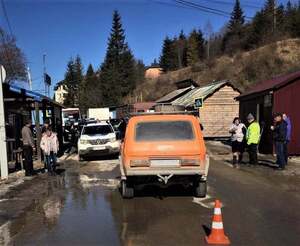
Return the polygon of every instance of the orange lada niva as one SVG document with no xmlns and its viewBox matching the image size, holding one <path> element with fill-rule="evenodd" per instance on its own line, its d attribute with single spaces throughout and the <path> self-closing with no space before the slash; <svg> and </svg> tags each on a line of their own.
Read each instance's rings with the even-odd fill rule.
<svg viewBox="0 0 300 246">
<path fill-rule="evenodd" d="M 134 189 L 138 186 L 143 186 L 149 184 L 157 184 L 164 187 L 175 184 L 193 185 L 195 196 L 200 197 L 205 197 L 207 188 L 206 182 L 209 166 L 209 158 L 206 153 L 206 149 L 199 121 L 195 116 L 182 114 L 163 114 L 161 115 L 146 115 L 134 116 L 129 120 L 123 144 L 122 143 L 120 158 L 121 180 L 121 193 L 124 198 L 130 198 L 134 196 Z"/>
</svg>

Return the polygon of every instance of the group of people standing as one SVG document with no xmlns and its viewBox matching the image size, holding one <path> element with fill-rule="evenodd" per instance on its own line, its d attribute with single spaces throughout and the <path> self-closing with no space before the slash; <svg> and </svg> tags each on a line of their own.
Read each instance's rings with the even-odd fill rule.
<svg viewBox="0 0 300 246">
<path fill-rule="evenodd" d="M 39 144 L 42 151 L 45 168 L 48 172 L 49 175 L 56 175 L 55 169 L 57 161 L 57 154 L 59 150 L 59 144 L 57 134 L 53 132 L 50 124 L 46 121 L 42 129 L 42 135 L 41 140 Z M 23 148 L 24 162 L 25 176 L 31 176 L 36 174 L 33 167 L 33 154 L 36 149 L 36 147 L 33 136 L 32 129 L 32 121 L 28 120 L 22 129 L 21 135 L 22 133 Z"/>
<path fill-rule="evenodd" d="M 243 154 L 247 148 L 249 156 L 249 164 L 254 166 L 258 165 L 258 147 L 262 133 L 261 128 L 258 122 L 256 121 L 254 116 L 250 113 L 247 117 L 248 127 L 242 123 L 240 119 L 237 116 L 233 121 L 233 123 L 229 130 L 231 134 L 232 149 L 233 157 L 233 165 L 235 168 L 239 168 L 243 158 Z M 273 132 L 273 137 L 274 141 L 275 151 L 277 158 L 278 169 L 283 170 L 287 164 L 288 160 L 288 145 L 291 139 L 291 122 L 289 118 L 286 114 L 276 113 L 274 116 L 274 124 L 270 128 Z"/>
</svg>

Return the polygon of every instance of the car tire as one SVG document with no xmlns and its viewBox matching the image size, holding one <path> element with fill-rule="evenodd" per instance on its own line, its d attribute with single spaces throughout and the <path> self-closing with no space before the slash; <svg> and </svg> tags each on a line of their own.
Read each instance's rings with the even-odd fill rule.
<svg viewBox="0 0 300 246">
<path fill-rule="evenodd" d="M 127 199 L 135 197 L 134 196 L 134 189 L 133 187 L 129 187 L 126 181 L 124 180 L 122 180 L 121 183 L 121 191 L 122 197 Z"/>
<path fill-rule="evenodd" d="M 202 181 L 198 182 L 198 183 L 195 188 L 195 195 L 196 197 L 200 197 L 201 198 L 206 197 L 207 191 L 207 185 L 206 181 Z"/>
<path fill-rule="evenodd" d="M 81 155 L 79 155 L 79 160 L 80 162 L 84 161 L 84 157 Z"/>
</svg>

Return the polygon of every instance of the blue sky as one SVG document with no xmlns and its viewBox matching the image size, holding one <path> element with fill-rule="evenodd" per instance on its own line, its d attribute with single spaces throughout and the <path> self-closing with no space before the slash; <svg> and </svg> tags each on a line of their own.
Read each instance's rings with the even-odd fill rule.
<svg viewBox="0 0 300 246">
<path fill-rule="evenodd" d="M 160 54 L 162 42 L 166 35 L 171 37 L 178 34 L 182 30 L 187 34 L 194 28 L 203 28 L 209 20 L 214 31 L 218 31 L 228 20 L 227 17 L 207 13 L 194 9 L 179 7 L 171 0 L 46 0 L 4 0 L 10 23 L 13 33 L 16 37 L 18 46 L 22 49 L 28 61 L 32 74 L 34 91 L 43 90 L 42 81 L 43 66 L 42 61 L 43 54 L 46 54 L 47 73 L 52 77 L 53 84 L 63 79 L 67 62 L 70 57 L 74 57 L 79 53 L 85 67 L 90 63 L 96 68 L 100 66 L 105 55 L 108 37 L 111 29 L 112 13 L 115 9 L 120 12 L 128 43 L 136 58 L 142 59 L 147 66 Z M 212 8 L 216 8 L 227 12 L 231 12 L 234 0 L 211 1 L 207 0 L 190 0 L 196 3 Z M 247 16 L 253 16 L 258 7 L 263 5 L 264 1 L 260 0 L 250 0 L 246 1 L 240 0 Z M 3 16 L 3 11 L 0 7 L 0 25 L 8 32 L 8 26 Z M 288 0 L 283 0 L 278 2 L 286 3 Z"/>
</svg>

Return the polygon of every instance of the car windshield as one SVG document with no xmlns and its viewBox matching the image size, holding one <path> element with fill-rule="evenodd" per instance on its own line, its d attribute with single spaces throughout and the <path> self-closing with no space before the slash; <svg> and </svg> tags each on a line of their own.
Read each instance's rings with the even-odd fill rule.
<svg viewBox="0 0 300 246">
<path fill-rule="evenodd" d="M 138 141 L 171 141 L 190 140 L 194 139 L 194 134 L 192 126 L 189 121 L 162 121 L 158 122 L 141 122 L 136 125 L 136 129 L 135 140 Z"/>
<path fill-rule="evenodd" d="M 100 125 L 96 126 L 88 126 L 84 127 L 83 132 L 82 134 L 85 135 L 95 135 L 97 134 L 106 135 L 113 132 L 112 127 L 108 125 Z"/>
</svg>

